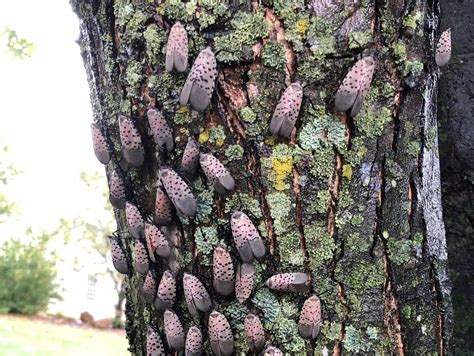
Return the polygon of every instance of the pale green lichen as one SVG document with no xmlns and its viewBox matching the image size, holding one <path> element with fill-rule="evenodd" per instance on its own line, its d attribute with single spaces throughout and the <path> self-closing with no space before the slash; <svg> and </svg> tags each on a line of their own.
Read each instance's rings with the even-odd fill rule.
<svg viewBox="0 0 474 356">
<path fill-rule="evenodd" d="M 370 30 L 368 31 L 354 31 L 349 34 L 349 48 L 365 48 L 367 45 L 372 39 L 372 34 Z"/>
<path fill-rule="evenodd" d="M 217 146 L 221 146 L 224 144 L 226 136 L 224 126 L 220 125 L 215 126 L 211 127 L 208 129 L 209 133 L 209 137 L 208 142 L 212 144 Z"/>
<path fill-rule="evenodd" d="M 304 226 L 304 233 L 306 244 L 306 249 L 309 256 L 310 266 L 312 269 L 316 268 L 332 259 L 336 250 L 336 245 L 333 239 L 328 232 L 324 222 L 319 223 L 313 223 Z"/>
<path fill-rule="evenodd" d="M 220 243 L 217 230 L 215 226 L 209 226 L 207 227 L 200 227 L 196 230 L 195 235 L 195 242 L 197 246 L 201 264 L 204 266 L 211 266 L 212 262 L 211 259 L 214 248 Z"/>
<path fill-rule="evenodd" d="M 420 11 L 416 11 L 412 13 L 404 18 L 403 22 L 403 26 L 406 27 L 410 28 L 414 30 L 415 30 L 419 23 L 421 23 L 421 22 L 423 15 Z"/>
<path fill-rule="evenodd" d="M 214 39 L 214 43 L 216 51 L 216 57 L 219 62 L 231 63 L 239 61 L 250 61 L 253 57 L 252 47 L 258 39 L 267 36 L 269 28 L 262 11 L 258 11 L 254 13 L 242 12 L 238 12 L 230 22 L 233 29 L 231 33 L 221 36 L 219 36 Z"/>
<path fill-rule="evenodd" d="M 210 26 L 215 24 L 218 18 L 222 17 L 224 18 L 227 12 L 227 8 L 226 3 L 218 0 L 200 0 L 199 3 L 200 9 L 200 13 L 198 19 L 199 24 L 201 29 L 205 29 Z"/>
<path fill-rule="evenodd" d="M 262 51 L 262 55 L 263 65 L 273 68 L 277 70 L 283 70 L 286 64 L 285 49 L 281 43 L 277 42 L 267 42 L 264 46 Z"/>
<path fill-rule="evenodd" d="M 229 161 L 237 160 L 243 157 L 244 150 L 242 147 L 242 146 L 235 144 L 237 145 L 230 145 L 226 148 L 225 153 L 226 156 Z"/>
<path fill-rule="evenodd" d="M 145 39 L 146 49 L 146 53 L 149 60 L 152 65 L 157 65 L 162 57 L 162 50 L 166 39 L 164 31 L 159 30 L 158 26 L 156 24 L 152 24 L 145 30 L 143 34 Z"/>
<path fill-rule="evenodd" d="M 191 0 L 185 3 L 180 0 L 167 0 L 158 5 L 157 9 L 157 13 L 165 16 L 171 19 L 188 22 L 192 21 L 195 17 L 197 6 L 197 0 Z"/>
<path fill-rule="evenodd" d="M 143 70 L 141 62 L 132 61 L 128 63 L 125 74 L 125 78 L 127 87 L 127 94 L 131 97 L 135 98 L 139 97 L 140 93 L 141 86 L 144 79 L 144 75 L 142 71 Z"/>
<path fill-rule="evenodd" d="M 345 336 L 343 342 L 343 346 L 347 351 L 352 352 L 358 353 L 362 352 L 369 351 L 371 345 L 369 341 L 364 338 L 362 332 L 351 325 L 347 325 L 345 332 Z"/>
<path fill-rule="evenodd" d="M 275 323 L 279 316 L 281 311 L 281 308 L 278 300 L 275 295 L 265 288 L 257 290 L 257 291 L 252 299 L 252 303 L 259 309 L 263 312 L 264 317 L 264 321 L 271 324 Z"/>
<path fill-rule="evenodd" d="M 301 337 L 298 332 L 298 328 L 297 323 L 293 320 L 281 317 L 272 325 L 273 333 L 275 340 L 276 344 L 280 346 L 282 350 L 293 355 L 302 354 L 305 350 L 305 345 L 304 341 Z"/>
<path fill-rule="evenodd" d="M 303 149 L 312 150 L 317 150 L 328 145 L 333 145 L 340 149 L 346 146 L 346 130 L 344 124 L 342 123 L 336 118 L 326 113 L 324 108 L 320 106 L 314 107 L 316 108 L 310 107 L 305 116 L 305 123 L 299 133 L 298 140 Z"/>
<path fill-rule="evenodd" d="M 243 107 L 240 111 L 240 116 L 244 121 L 248 123 L 252 123 L 255 121 L 257 117 L 255 113 L 251 108 L 246 106 L 247 107 Z"/>
</svg>

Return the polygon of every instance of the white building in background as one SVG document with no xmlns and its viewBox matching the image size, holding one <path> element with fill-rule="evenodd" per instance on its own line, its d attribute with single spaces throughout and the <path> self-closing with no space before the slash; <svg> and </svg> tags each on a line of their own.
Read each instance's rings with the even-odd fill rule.
<svg viewBox="0 0 474 356">
<path fill-rule="evenodd" d="M 72 257 L 58 262 L 57 267 L 58 274 L 57 279 L 60 286 L 59 290 L 62 300 L 56 300 L 51 303 L 47 311 L 52 314 L 59 314 L 77 319 L 80 318 L 81 313 L 86 312 L 90 313 L 96 321 L 101 319 L 114 318 L 115 314 L 115 308 L 118 298 L 113 279 L 107 271 L 107 267 L 113 268 L 111 261 L 106 261 L 91 250 L 85 249 L 84 246 L 74 246 L 74 253 L 76 258 Z M 70 245 L 65 248 L 70 251 Z"/>
</svg>

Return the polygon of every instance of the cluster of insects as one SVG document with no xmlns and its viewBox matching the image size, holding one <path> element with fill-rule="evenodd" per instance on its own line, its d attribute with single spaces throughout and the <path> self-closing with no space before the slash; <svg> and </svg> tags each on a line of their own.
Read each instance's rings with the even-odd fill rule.
<svg viewBox="0 0 474 356">
<path fill-rule="evenodd" d="M 142 296 L 147 303 L 153 303 L 157 311 L 163 314 L 164 332 L 169 349 L 176 351 L 185 351 L 185 355 L 202 355 L 203 336 L 198 326 L 192 326 L 186 333 L 178 316 L 173 310 L 177 295 L 176 277 L 179 272 L 176 266 L 179 244 L 178 230 L 172 225 L 173 205 L 178 215 L 194 219 L 197 212 L 197 201 L 186 181 L 192 180 L 200 168 L 217 193 L 225 196 L 234 190 L 235 182 L 228 170 L 213 154 L 201 152 L 199 144 L 190 137 L 176 172 L 171 167 L 159 168 L 153 222 L 146 222 L 136 205 L 127 200 L 124 181 L 117 170 L 112 172 L 109 178 L 110 202 L 116 209 L 124 209 L 129 232 L 134 240 L 134 270 L 145 277 L 141 290 Z M 243 211 L 234 211 L 230 217 L 230 224 L 234 243 L 241 260 L 235 271 L 231 255 L 224 245 L 214 248 L 212 261 L 213 287 L 218 294 L 228 296 L 234 292 L 238 302 L 243 303 L 252 295 L 257 271 L 252 262 L 266 255 L 265 246 L 255 225 Z M 211 298 L 202 280 L 189 273 L 183 273 L 182 281 L 185 300 L 189 313 L 194 316 L 208 313 L 208 337 L 214 355 L 230 355 L 235 352 L 232 329 L 225 315 L 213 309 Z M 200 52 L 190 70 L 179 99 L 181 105 L 190 105 L 193 110 L 203 111 L 209 106 L 217 75 L 217 64 L 212 48 L 208 47 Z M 358 114 L 371 83 L 375 67 L 375 60 L 370 56 L 366 56 L 356 62 L 346 76 L 335 96 L 335 106 L 338 111 L 347 112 L 352 117 Z M 299 82 L 293 82 L 284 91 L 274 111 L 270 125 L 270 131 L 274 136 L 290 137 L 299 114 L 304 90 Z M 121 113 L 118 118 L 123 157 L 130 167 L 140 167 L 145 162 L 145 152 L 141 138 L 131 118 Z M 169 71 L 185 72 L 188 65 L 188 40 L 186 30 L 180 23 L 176 23 L 170 30 L 167 46 L 165 70 Z M 304 339 L 315 339 L 320 331 L 321 321 L 321 307 L 319 298 L 313 294 L 303 303 L 297 328 Z M 268 288 L 281 292 L 308 292 L 310 288 L 310 275 L 302 272 L 274 274 L 265 283 Z M 150 108 L 147 113 L 148 123 L 155 143 L 158 148 L 170 151 L 175 147 L 172 132 L 162 112 L 155 108 Z M 249 313 L 244 320 L 244 327 L 250 351 L 260 353 L 266 346 L 265 332 L 259 316 Z M 111 148 L 99 125 L 93 123 L 91 127 L 95 155 L 101 163 L 108 164 L 111 158 Z M 120 273 L 129 274 L 130 270 L 125 249 L 119 237 L 111 236 L 111 249 L 113 264 Z M 147 355 L 165 355 L 164 346 L 159 332 L 150 325 L 147 332 Z M 448 62 L 451 52 L 450 31 L 446 30 L 441 36 L 436 53 L 436 62 L 440 67 Z M 150 261 L 155 262 L 160 259 L 169 265 L 158 282 L 154 269 L 150 268 Z M 282 351 L 271 345 L 267 345 L 264 355 L 283 355 Z"/>
</svg>

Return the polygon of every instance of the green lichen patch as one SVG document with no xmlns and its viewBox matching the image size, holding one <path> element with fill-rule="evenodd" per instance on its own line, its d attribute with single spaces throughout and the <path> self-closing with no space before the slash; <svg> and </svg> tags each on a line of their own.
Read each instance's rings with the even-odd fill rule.
<svg viewBox="0 0 474 356">
<path fill-rule="evenodd" d="M 125 78 L 127 91 L 127 95 L 132 98 L 139 98 L 141 89 L 144 79 L 145 79 L 143 71 L 143 67 L 141 63 L 136 61 L 130 61 L 127 66 L 125 73 Z"/>
<path fill-rule="evenodd" d="M 353 294 L 355 297 L 359 296 L 373 288 L 382 288 L 385 282 L 385 277 L 384 272 L 383 261 L 380 260 L 372 263 L 362 262 L 353 263 L 347 270 L 343 270 L 340 263 L 336 268 L 336 273 L 346 288 L 347 295 Z"/>
<path fill-rule="evenodd" d="M 192 21 L 195 17 L 196 12 L 197 8 L 197 0 L 191 0 L 187 2 L 183 2 L 180 0 L 167 0 L 158 5 L 157 9 L 157 13 L 165 16 L 170 19 L 175 20 L 181 21 L 188 22 Z"/>
<path fill-rule="evenodd" d="M 225 153 L 225 155 L 228 161 L 232 161 L 241 159 L 242 158 L 244 153 L 244 148 L 243 150 L 242 146 L 236 144 L 234 145 L 230 145 L 226 148 Z"/>
<path fill-rule="evenodd" d="M 268 42 L 263 46 L 262 55 L 263 64 L 276 70 L 283 70 L 286 64 L 285 49 L 281 43 L 277 42 Z"/>
<path fill-rule="evenodd" d="M 166 41 L 165 32 L 159 29 L 156 24 L 151 24 L 153 25 L 148 26 L 144 32 L 143 35 L 145 39 L 146 49 L 146 53 L 149 61 L 152 65 L 156 65 L 164 59 L 162 54 L 164 45 Z"/>
<path fill-rule="evenodd" d="M 279 317 L 276 321 L 272 326 L 273 334 L 275 338 L 275 345 L 279 345 L 279 346 L 283 351 L 293 355 L 304 354 L 305 350 L 305 345 L 304 341 L 300 336 L 298 332 L 298 326 L 296 321 L 283 317 Z"/>
<path fill-rule="evenodd" d="M 336 250 L 336 245 L 333 239 L 328 232 L 324 222 L 319 223 L 313 223 L 305 225 L 304 230 L 304 234 L 306 243 L 306 247 L 309 257 L 309 264 L 311 269 L 317 268 L 326 263 L 332 259 Z"/>
<path fill-rule="evenodd" d="M 256 43 L 258 39 L 265 37 L 268 35 L 269 28 L 266 22 L 262 11 L 257 11 L 256 13 L 238 12 L 230 22 L 233 31 L 228 34 L 216 37 L 214 41 L 216 52 L 216 57 L 218 61 L 226 63 L 234 63 L 240 61 L 248 61 L 252 60 L 253 56 L 252 46 Z"/>
<path fill-rule="evenodd" d="M 214 249 L 220 242 L 217 229 L 215 226 L 210 226 L 206 227 L 200 227 L 196 230 L 195 235 L 195 243 L 196 243 L 201 264 L 204 266 L 212 266 L 212 254 Z"/>
<path fill-rule="evenodd" d="M 349 34 L 349 48 L 365 48 L 367 45 L 372 39 L 372 33 L 369 29 L 369 31 L 354 31 Z"/>
<path fill-rule="evenodd" d="M 376 137 L 381 135 L 387 123 L 392 121 L 392 116 L 390 108 L 376 101 L 381 96 L 378 87 L 373 87 L 370 89 L 361 111 L 354 122 L 357 129 L 361 131 L 366 137 L 371 138 Z"/>
<path fill-rule="evenodd" d="M 262 311 L 264 318 L 264 322 L 271 324 L 275 323 L 279 316 L 281 311 L 281 307 L 279 302 L 276 296 L 266 288 L 262 288 L 257 291 L 252 299 L 253 304 L 260 310 Z"/>
<path fill-rule="evenodd" d="M 200 0 L 199 3 L 200 11 L 198 19 L 199 24 L 201 29 L 205 29 L 212 25 L 216 23 L 218 19 L 225 19 L 227 12 L 227 6 L 224 2 L 217 0 Z"/>
</svg>

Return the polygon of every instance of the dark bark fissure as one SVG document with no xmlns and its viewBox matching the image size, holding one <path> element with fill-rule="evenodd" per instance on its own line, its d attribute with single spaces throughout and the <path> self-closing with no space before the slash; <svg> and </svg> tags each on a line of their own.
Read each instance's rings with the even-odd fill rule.
<svg viewBox="0 0 474 356">
<path fill-rule="evenodd" d="M 230 318 L 239 351 L 246 351 L 242 328 L 242 314 L 251 311 L 264 319 L 268 341 L 289 353 L 331 350 L 334 355 L 381 352 L 396 354 L 451 353 L 451 313 L 443 227 L 440 207 L 439 168 L 437 159 L 435 98 L 437 84 L 431 59 L 438 13 L 436 0 L 426 4 L 422 0 L 386 1 L 377 0 L 363 6 L 323 3 L 328 14 L 333 6 L 342 6 L 340 13 L 330 14 L 334 32 L 343 31 L 347 21 L 353 21 L 347 33 L 369 33 L 373 43 L 348 48 L 333 43 L 334 48 L 321 56 L 314 55 L 309 43 L 314 40 L 320 46 L 329 36 L 322 25 L 310 22 L 315 18 L 307 7 L 293 9 L 291 2 L 252 3 L 253 16 L 261 10 L 269 27 L 268 35 L 254 41 L 253 59 L 217 63 L 220 69 L 210 109 L 205 114 L 187 114 L 190 121 L 184 123 L 174 119 L 178 108 L 175 100 L 185 76 L 164 73 L 161 37 L 180 15 L 168 10 L 168 2 L 157 5 L 145 1 L 71 1 L 81 20 L 81 36 L 79 40 L 91 88 L 95 120 L 103 126 L 117 153 L 107 169 L 122 168 L 127 183 L 127 198 L 135 203 L 144 216 L 152 214 L 157 171 L 161 165 L 175 166 L 188 136 L 202 139 L 203 149 L 225 160 L 238 185 L 233 196 L 219 197 L 214 193 L 211 204 L 199 203 L 212 210 L 193 221 L 175 221 L 180 232 L 179 258 L 176 262 L 181 272 L 190 271 L 204 281 L 216 308 Z M 275 319 L 268 319 L 266 306 L 253 297 L 241 307 L 230 299 L 219 296 L 212 290 L 209 257 L 217 239 L 231 247 L 229 211 L 243 208 L 262 229 L 268 253 L 259 265 L 259 281 L 254 295 L 266 295 L 271 308 L 281 310 Z M 342 114 L 336 117 L 330 100 L 355 54 L 361 55 L 367 46 L 376 49 L 377 69 L 373 85 L 376 92 L 366 100 L 368 113 L 351 119 Z M 263 281 L 277 271 L 305 271 L 311 273 L 313 291 L 321 297 L 324 321 L 321 334 L 315 342 L 305 342 L 296 333 L 299 309 L 307 295 L 284 296 L 266 291 Z M 126 329 L 132 354 L 145 354 L 146 323 L 161 327 L 162 319 L 153 308 L 142 301 L 139 292 L 143 277 L 131 273 L 126 290 Z M 305 97 L 299 120 L 290 142 L 273 138 L 267 133 L 267 122 L 283 88 L 294 80 L 303 80 Z M 125 170 L 119 154 L 119 145 L 116 114 L 125 111 L 133 117 L 146 147 L 146 165 L 138 170 Z M 190 64 L 203 44 L 215 44 L 216 38 L 232 31 L 228 20 L 250 10 L 245 5 L 216 16 L 215 24 L 200 30 L 201 22 L 196 17 L 184 22 L 193 26 Z M 150 105 L 164 110 L 175 134 L 177 152 L 166 155 L 156 151 L 143 118 Z M 319 147 L 306 149 L 301 134 L 317 116 L 308 110 L 322 110 L 334 123 L 345 123 L 345 146 L 337 146 L 332 140 L 333 128 L 324 128 Z M 190 319 L 181 296 L 175 308 L 186 328 L 197 322 L 206 336 L 207 318 Z M 272 67 L 264 53 L 270 45 L 280 45 L 285 64 L 282 68 Z M 120 234 L 126 242 L 128 255 L 133 260 L 123 211 L 115 212 Z M 315 32 L 300 49 L 294 27 L 315 26 Z M 190 184 L 199 199 L 206 200 L 206 190 L 211 189 L 201 175 Z M 405 20 L 417 12 L 422 15 L 414 34 L 406 35 Z M 161 47 L 154 49 L 142 32 L 156 26 L 156 39 Z M 426 63 L 418 74 L 413 71 L 403 74 L 404 65 Z M 227 156 L 228 149 L 237 147 L 243 152 L 235 161 Z M 195 14 L 202 16 L 213 12 L 202 3 Z M 248 108 L 255 116 L 254 121 L 246 121 L 241 110 Z M 158 272 L 166 268 L 161 262 L 151 266 Z M 225 133 L 217 138 L 211 137 L 217 127 Z M 385 125 L 377 129 L 378 121 L 389 118 Z M 178 276 L 178 292 L 182 294 L 182 282 Z M 257 127 L 258 133 L 249 133 L 249 127 Z M 419 147 L 418 152 L 409 151 L 410 145 Z M 306 5 L 323 6 L 318 0 Z M 402 46 L 405 57 L 396 52 Z M 234 250 L 234 266 L 239 262 Z M 156 50 L 155 64 L 150 56 Z"/>
</svg>

